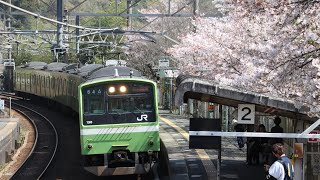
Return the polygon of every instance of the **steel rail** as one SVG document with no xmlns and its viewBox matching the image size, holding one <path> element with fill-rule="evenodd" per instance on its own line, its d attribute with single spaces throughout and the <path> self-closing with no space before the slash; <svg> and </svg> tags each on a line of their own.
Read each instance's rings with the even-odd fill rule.
<svg viewBox="0 0 320 180">
<path fill-rule="evenodd" d="M 53 130 L 55 135 L 55 144 L 54 149 L 52 153 L 52 155 L 49 161 L 38 177 L 37 179 L 40 179 L 44 174 L 50 165 L 55 156 L 57 149 L 59 140 L 58 138 L 58 134 L 56 129 L 54 125 L 44 116 L 36 111 L 33 110 L 29 108 L 24 106 L 17 103 L 12 103 L 14 104 L 30 111 L 38 115 L 44 119 L 48 123 L 49 123 Z M 32 154 L 31 153 L 21 166 L 22 167 L 29 159 Z M 29 119 L 30 119 L 29 116 L 24 113 L 25 112 L 20 111 L 20 113 L 21 113 Z M 37 137 L 39 137 L 38 135 L 39 131 L 37 131 Z M 20 167 L 19 170 L 14 174 L 19 173 Z M 35 144 L 34 146 L 35 148 L 37 144 Z M 15 110 L 17 110 L 16 108 Z M 12 177 L 14 177 L 13 175 Z M 34 149 L 33 150 L 34 152 Z"/>
<path fill-rule="evenodd" d="M 40 175 L 36 175 L 39 180 L 44 174 L 50 165 L 54 158 L 57 150 L 58 144 L 59 143 L 57 131 L 55 127 L 46 117 L 39 113 L 29 108 L 17 103 L 12 102 L 12 104 L 13 104 L 29 111 L 39 116 L 45 120 L 51 127 L 54 132 L 55 144 L 52 153 L 52 155 L 49 160 L 45 166 L 41 171 Z M 37 145 L 38 145 L 39 133 L 37 126 L 34 120 L 29 116 L 21 110 L 20 110 L 16 108 L 12 108 L 14 109 L 27 118 L 32 124 L 35 130 L 35 142 L 30 152 L 27 157 L 19 167 L 17 171 L 14 173 L 13 174 L 10 179 L 13 179 L 17 177 L 18 176 L 22 169 L 30 159 L 34 153 L 35 150 Z M 7 97 L 8 96 L 12 97 L 14 95 L 1 93 L 0 95 Z"/>
</svg>

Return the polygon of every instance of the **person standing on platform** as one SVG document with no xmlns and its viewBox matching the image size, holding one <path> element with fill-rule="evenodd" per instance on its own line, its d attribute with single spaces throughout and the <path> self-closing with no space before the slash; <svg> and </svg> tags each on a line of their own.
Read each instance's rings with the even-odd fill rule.
<svg viewBox="0 0 320 180">
<path fill-rule="evenodd" d="M 271 178 L 278 180 L 293 180 L 294 169 L 292 164 L 290 160 L 284 153 L 284 149 L 282 144 L 281 143 L 277 143 L 272 146 L 272 153 L 278 160 L 274 162 L 271 166 L 265 164 L 264 166 L 267 173 L 267 179 L 273 179 Z"/>
<path fill-rule="evenodd" d="M 275 126 L 271 128 L 271 133 L 283 133 L 284 131 L 282 127 L 280 126 L 281 120 L 281 118 L 277 116 L 276 118 L 275 116 L 274 122 Z M 271 148 L 274 144 L 279 143 L 283 144 L 283 139 L 281 138 L 271 138 L 269 142 Z M 268 164 L 270 165 L 274 163 L 277 159 L 276 157 L 271 154 L 269 154 L 269 158 L 268 159 L 269 163 Z"/>
<path fill-rule="evenodd" d="M 283 129 L 280 125 L 281 121 L 281 118 L 277 116 L 274 120 L 275 126 L 271 128 L 271 133 L 283 133 Z M 271 144 L 272 145 L 276 143 L 283 143 L 283 139 L 281 138 L 273 138 Z"/>
<path fill-rule="evenodd" d="M 258 165 L 260 164 L 260 152 L 261 154 L 263 159 L 263 163 L 269 162 L 268 161 L 268 157 L 271 152 L 271 148 L 268 143 L 268 138 L 264 137 L 255 137 L 257 138 L 253 138 L 254 143 L 251 150 L 249 151 L 251 152 L 253 161 Z M 265 133 L 267 132 L 265 126 L 262 124 L 260 124 L 256 132 L 261 132 Z"/>
<path fill-rule="evenodd" d="M 234 120 L 232 122 L 234 126 L 234 130 L 237 132 L 245 132 L 245 126 L 242 124 L 238 124 L 236 119 L 232 119 Z M 245 141 L 244 143 L 244 138 L 242 137 L 237 137 L 237 142 L 240 150 L 241 149 L 244 147 Z"/>
</svg>

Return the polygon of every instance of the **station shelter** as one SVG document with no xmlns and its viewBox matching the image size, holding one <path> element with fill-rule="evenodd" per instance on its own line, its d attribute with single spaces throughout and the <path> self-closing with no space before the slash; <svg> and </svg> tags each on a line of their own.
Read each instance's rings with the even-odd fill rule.
<svg viewBox="0 0 320 180">
<path fill-rule="evenodd" d="M 200 79 L 196 77 L 180 75 L 176 81 L 177 88 L 175 92 L 175 107 L 179 113 L 191 119 L 203 118 L 206 119 L 220 119 L 220 126 L 221 131 L 195 131 L 189 130 L 189 137 L 196 136 L 201 137 L 216 136 L 224 137 L 231 136 L 235 137 L 240 136 L 249 138 L 253 137 L 283 138 L 286 153 L 293 163 L 295 170 L 294 180 L 303 180 L 320 179 L 320 119 L 308 116 L 308 108 L 304 106 L 298 107 L 291 101 L 275 97 L 273 97 L 224 86 L 220 86 L 216 83 L 209 81 Z M 273 119 L 277 116 L 281 118 L 281 125 L 285 133 L 268 133 L 274 125 Z M 233 128 L 235 122 L 244 124 L 251 128 L 246 130 L 246 132 L 235 132 Z M 267 133 L 256 133 L 256 129 L 259 124 L 263 124 L 266 127 Z"/>
</svg>

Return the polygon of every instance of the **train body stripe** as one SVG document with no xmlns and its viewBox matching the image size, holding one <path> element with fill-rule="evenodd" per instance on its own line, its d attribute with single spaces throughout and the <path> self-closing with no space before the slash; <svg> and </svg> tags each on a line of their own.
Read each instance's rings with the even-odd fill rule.
<svg viewBox="0 0 320 180">
<path fill-rule="evenodd" d="M 80 131 L 80 135 L 92 135 L 109 134 L 114 134 L 127 133 L 131 133 L 146 132 L 159 131 L 159 125 L 155 125 L 157 126 L 142 126 L 128 127 L 110 128 L 103 128 L 85 129 L 81 129 Z"/>
</svg>

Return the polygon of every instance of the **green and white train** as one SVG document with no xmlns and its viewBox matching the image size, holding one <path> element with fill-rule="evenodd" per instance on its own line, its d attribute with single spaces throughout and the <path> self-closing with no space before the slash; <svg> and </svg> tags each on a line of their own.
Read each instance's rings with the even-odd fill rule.
<svg viewBox="0 0 320 180">
<path fill-rule="evenodd" d="M 96 64 L 88 65 L 78 69 L 75 65 L 69 65 L 62 63 L 54 63 L 48 64 L 37 62 L 32 62 L 24 66 L 17 67 L 14 74 L 14 88 L 16 92 L 25 96 L 33 96 L 45 98 L 52 103 L 59 103 L 71 109 L 79 114 L 80 135 L 81 153 L 84 158 L 84 168 L 88 171 L 99 176 L 121 175 L 128 174 L 144 174 L 150 171 L 152 164 L 157 163 L 160 146 L 158 115 L 157 90 L 156 83 L 143 77 L 141 72 L 131 68 L 120 66 L 105 66 Z"/>
</svg>

